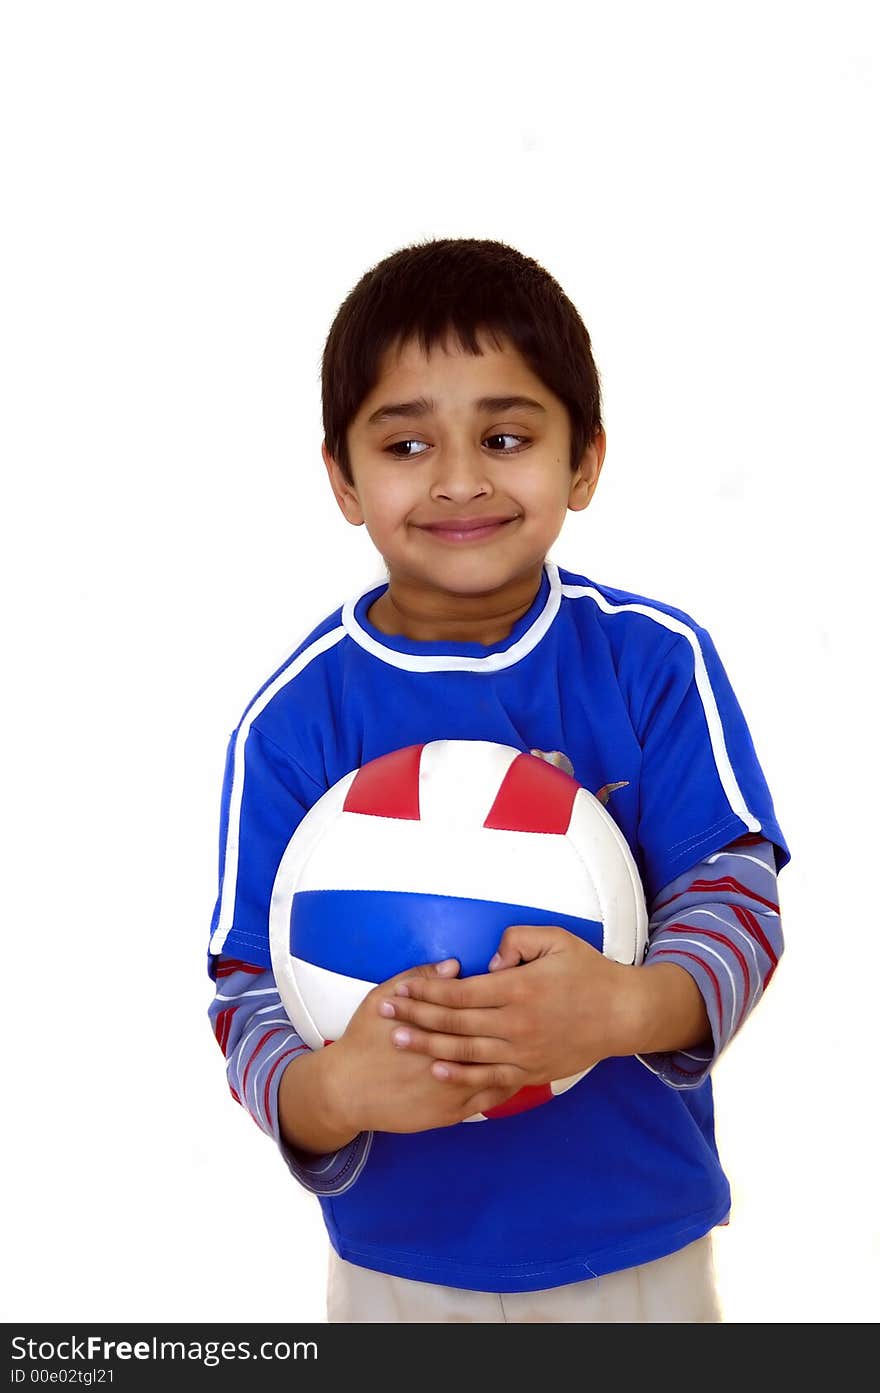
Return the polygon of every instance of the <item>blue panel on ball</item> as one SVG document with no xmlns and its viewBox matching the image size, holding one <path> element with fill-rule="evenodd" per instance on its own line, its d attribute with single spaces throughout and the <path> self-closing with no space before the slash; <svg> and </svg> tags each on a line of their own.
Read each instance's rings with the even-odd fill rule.
<svg viewBox="0 0 880 1393">
<path fill-rule="evenodd" d="M 325 890 L 297 892 L 292 903 L 290 941 L 292 955 L 331 971 L 377 983 L 417 965 L 455 956 L 461 963 L 461 976 L 485 973 L 506 928 L 515 924 L 561 926 L 602 951 L 604 930 L 598 922 L 523 905 L 432 894 L 357 890 Z"/>
</svg>

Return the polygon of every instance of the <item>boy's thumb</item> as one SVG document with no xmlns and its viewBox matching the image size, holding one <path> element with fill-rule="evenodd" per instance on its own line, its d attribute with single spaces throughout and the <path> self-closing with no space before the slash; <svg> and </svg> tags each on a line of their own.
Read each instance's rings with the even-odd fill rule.
<svg viewBox="0 0 880 1393">
<path fill-rule="evenodd" d="M 503 934 L 497 951 L 488 965 L 489 971 L 493 971 L 519 965 L 545 955 L 551 951 L 558 931 L 554 926 L 514 925 L 508 927 Z"/>
</svg>

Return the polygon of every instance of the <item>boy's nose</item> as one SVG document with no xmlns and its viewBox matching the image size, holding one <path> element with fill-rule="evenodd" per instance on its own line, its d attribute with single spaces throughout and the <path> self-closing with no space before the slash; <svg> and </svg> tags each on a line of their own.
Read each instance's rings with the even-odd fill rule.
<svg viewBox="0 0 880 1393">
<path fill-rule="evenodd" d="M 438 462 L 431 489 L 432 497 L 448 499 L 461 502 L 491 494 L 493 490 L 488 466 L 484 457 L 478 453 L 473 455 L 463 450 L 454 452 Z"/>
</svg>

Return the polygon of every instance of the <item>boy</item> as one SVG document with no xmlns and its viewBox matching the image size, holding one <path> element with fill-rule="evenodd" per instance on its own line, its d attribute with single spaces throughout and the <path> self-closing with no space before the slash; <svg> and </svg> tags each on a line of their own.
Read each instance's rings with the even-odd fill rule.
<svg viewBox="0 0 880 1393">
<path fill-rule="evenodd" d="M 783 951 L 775 875 L 790 857 L 741 711 L 709 635 L 684 612 L 562 569 L 547 558 L 568 511 L 588 507 L 606 455 L 599 386 L 589 336 L 572 304 L 545 269 L 504 243 L 448 238 L 401 250 L 368 271 L 338 310 L 323 357 L 324 462 L 337 503 L 350 524 L 364 525 L 387 567 L 388 581 L 347 602 L 317 626 L 251 701 L 229 743 L 221 813 L 221 876 L 207 961 L 218 990 L 209 1011 L 235 1098 L 276 1142 L 293 1176 L 318 1196 L 330 1238 L 329 1321 L 718 1321 L 710 1231 L 727 1218 L 731 1193 L 714 1143 L 711 1067 L 759 1000 Z M 639 865 L 651 917 L 648 953 L 639 968 L 616 965 L 562 928 L 511 925 L 483 975 L 458 978 L 458 963 L 422 964 L 370 992 L 337 1042 L 312 1053 L 295 1033 L 280 1002 L 271 969 L 267 922 L 274 872 L 305 811 L 345 773 L 390 750 L 442 738 L 492 740 L 543 755 L 604 796 Z M 468 1115 L 503 1102 L 521 1087 L 594 1066 L 578 1084 L 538 1109 L 479 1124 L 459 1125 Z"/>
</svg>

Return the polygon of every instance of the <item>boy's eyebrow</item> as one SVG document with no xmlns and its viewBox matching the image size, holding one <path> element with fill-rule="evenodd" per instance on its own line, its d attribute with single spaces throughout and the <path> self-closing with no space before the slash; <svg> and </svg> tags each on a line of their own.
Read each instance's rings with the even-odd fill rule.
<svg viewBox="0 0 880 1393">
<path fill-rule="evenodd" d="M 435 404 L 431 399 L 421 397 L 408 402 L 388 403 L 381 406 L 368 417 L 367 425 L 399 417 L 419 417 L 429 414 L 434 410 Z M 521 395 L 507 395 L 503 396 L 484 396 L 473 403 L 476 410 L 481 411 L 503 412 L 513 408 L 518 408 L 545 412 L 546 408 L 535 399 Z"/>
</svg>

